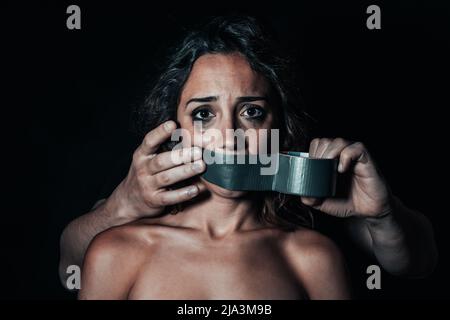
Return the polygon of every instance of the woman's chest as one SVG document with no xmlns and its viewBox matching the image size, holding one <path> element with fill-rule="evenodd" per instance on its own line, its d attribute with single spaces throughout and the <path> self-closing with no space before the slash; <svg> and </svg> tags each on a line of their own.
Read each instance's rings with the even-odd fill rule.
<svg viewBox="0 0 450 320">
<path fill-rule="evenodd" d="M 200 250 L 167 250 L 160 254 L 153 255 L 141 269 L 129 294 L 129 299 L 300 299 L 306 296 L 299 280 L 298 280 L 281 253 L 274 248 L 266 247 L 243 246 L 242 248 L 212 248 Z"/>
</svg>

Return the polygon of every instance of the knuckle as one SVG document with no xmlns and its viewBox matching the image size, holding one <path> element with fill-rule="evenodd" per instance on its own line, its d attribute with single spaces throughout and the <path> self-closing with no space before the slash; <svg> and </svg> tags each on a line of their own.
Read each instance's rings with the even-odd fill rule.
<svg viewBox="0 0 450 320">
<path fill-rule="evenodd" d="M 155 146 L 155 142 L 151 135 L 149 134 L 148 133 L 144 139 L 143 143 L 146 148 L 154 148 Z"/>
<path fill-rule="evenodd" d="M 328 144 L 332 142 L 332 139 L 330 138 L 322 138 L 321 141 L 322 144 Z"/>
<path fill-rule="evenodd" d="M 159 203 L 161 206 L 165 206 L 169 204 L 169 198 L 165 195 L 161 194 L 159 197 Z"/>
<path fill-rule="evenodd" d="M 158 157 L 158 156 L 153 159 L 152 160 L 152 161 L 154 165 L 155 169 L 159 170 L 163 168 L 164 164 L 162 157 Z"/>
<path fill-rule="evenodd" d="M 151 203 L 157 202 L 160 196 L 160 190 L 153 187 L 154 186 L 149 185 L 144 188 L 145 192 L 145 198 L 146 198 L 148 202 L 153 202 Z"/>
<path fill-rule="evenodd" d="M 163 205 L 161 202 L 161 197 L 159 194 L 155 193 L 151 193 L 146 196 L 146 198 L 145 203 L 150 207 L 158 207 Z"/>
<path fill-rule="evenodd" d="M 354 147 L 361 150 L 365 150 L 366 149 L 365 145 L 361 142 L 355 142 L 354 145 Z"/>
<path fill-rule="evenodd" d="M 340 154 L 339 157 L 340 159 L 345 161 L 346 160 L 350 158 L 350 156 L 348 152 L 347 153 L 345 148 Z"/>
<path fill-rule="evenodd" d="M 145 187 L 142 191 L 142 197 L 143 201 L 147 204 L 152 204 L 153 202 L 153 198 L 154 198 L 152 194 L 153 193 L 148 192 L 144 192 L 146 191 L 146 189 Z"/>
<path fill-rule="evenodd" d="M 146 166 L 139 164 L 140 165 L 134 164 L 133 167 L 134 174 L 137 178 L 139 182 L 148 176 L 148 174 Z"/>
<path fill-rule="evenodd" d="M 157 180 L 158 178 L 158 183 L 164 185 L 168 184 L 170 182 L 170 178 L 169 174 L 165 173 L 162 173 L 158 175 Z"/>
<path fill-rule="evenodd" d="M 134 164 L 138 162 L 140 158 L 140 154 L 137 148 L 133 153 L 132 158 L 132 163 Z"/>
<path fill-rule="evenodd" d="M 340 137 L 336 138 L 335 138 L 334 142 L 339 145 L 344 145 L 348 143 L 347 140 L 344 139 Z"/>
<path fill-rule="evenodd" d="M 150 170 L 160 171 L 161 170 L 164 168 L 164 162 L 161 156 L 156 156 L 150 159 Z"/>
</svg>

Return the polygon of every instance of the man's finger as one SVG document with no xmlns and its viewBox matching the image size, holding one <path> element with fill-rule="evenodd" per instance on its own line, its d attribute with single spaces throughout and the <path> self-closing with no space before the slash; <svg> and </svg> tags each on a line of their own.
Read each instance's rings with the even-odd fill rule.
<svg viewBox="0 0 450 320">
<path fill-rule="evenodd" d="M 369 161 L 369 155 L 366 149 L 362 143 L 357 142 L 351 144 L 342 150 L 340 157 L 338 169 L 340 173 L 347 171 L 353 161 L 357 162 L 366 163 Z"/>
<path fill-rule="evenodd" d="M 311 157 L 315 157 L 316 151 L 319 144 L 320 140 L 319 138 L 316 138 L 311 141 L 309 149 L 309 156 Z"/>
<path fill-rule="evenodd" d="M 147 133 L 139 147 L 139 152 L 143 155 L 147 155 L 155 153 L 160 145 L 164 142 L 171 137 L 172 132 L 176 129 L 176 123 L 171 120 L 163 123 L 156 128 Z"/>
<path fill-rule="evenodd" d="M 332 141 L 324 151 L 321 157 L 322 158 L 331 159 L 338 158 L 340 154 L 344 148 L 351 144 L 352 143 L 348 141 L 341 138 L 337 138 Z"/>
<path fill-rule="evenodd" d="M 317 158 L 322 158 L 325 151 L 328 147 L 331 144 L 332 140 L 328 138 L 321 138 L 314 157 Z"/>
<path fill-rule="evenodd" d="M 152 158 L 149 162 L 149 169 L 151 174 L 155 174 L 162 171 L 178 166 L 182 164 L 186 164 L 202 158 L 202 149 L 199 147 L 189 147 L 176 150 L 173 150 L 161 153 Z"/>
<path fill-rule="evenodd" d="M 153 176 L 155 180 L 156 186 L 158 188 L 163 188 L 192 177 L 201 173 L 206 169 L 206 165 L 202 159 L 190 163 L 182 165 L 160 172 Z"/>
<path fill-rule="evenodd" d="M 309 197 L 301 197 L 301 199 L 302 203 L 306 205 L 311 207 L 319 205 L 322 203 L 323 199 L 319 198 Z"/>
<path fill-rule="evenodd" d="M 205 184 L 198 183 L 193 185 L 174 190 L 162 191 L 157 195 L 157 205 L 164 206 L 172 205 L 186 201 L 191 199 L 198 195 L 202 192 L 206 190 Z"/>
</svg>

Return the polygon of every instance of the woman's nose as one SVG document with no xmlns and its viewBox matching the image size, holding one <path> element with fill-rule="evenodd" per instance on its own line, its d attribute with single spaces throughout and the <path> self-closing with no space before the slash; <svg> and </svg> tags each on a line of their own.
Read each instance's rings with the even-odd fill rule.
<svg viewBox="0 0 450 320">
<path fill-rule="evenodd" d="M 247 148 L 247 141 L 246 141 L 244 128 L 241 127 L 234 117 L 231 115 L 223 118 L 220 124 L 220 130 L 222 137 L 222 145 L 218 147 L 224 150 L 232 152 L 244 152 Z"/>
<path fill-rule="evenodd" d="M 234 133 L 236 128 L 235 123 L 235 122 L 232 116 L 228 115 L 224 115 L 221 120 L 220 122 L 220 126 L 219 130 L 221 135 L 222 145 L 216 146 L 222 149 L 230 151 L 234 151 L 235 149 L 235 142 Z"/>
</svg>

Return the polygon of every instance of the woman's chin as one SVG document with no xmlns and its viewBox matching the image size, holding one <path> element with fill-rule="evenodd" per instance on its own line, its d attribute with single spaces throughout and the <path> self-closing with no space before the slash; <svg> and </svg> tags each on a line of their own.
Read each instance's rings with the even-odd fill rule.
<svg viewBox="0 0 450 320">
<path fill-rule="evenodd" d="M 206 180 L 203 178 L 201 178 L 202 183 L 206 186 L 207 190 L 216 195 L 225 198 L 239 198 L 247 194 L 249 192 L 247 191 L 234 191 L 223 188 Z"/>
</svg>

